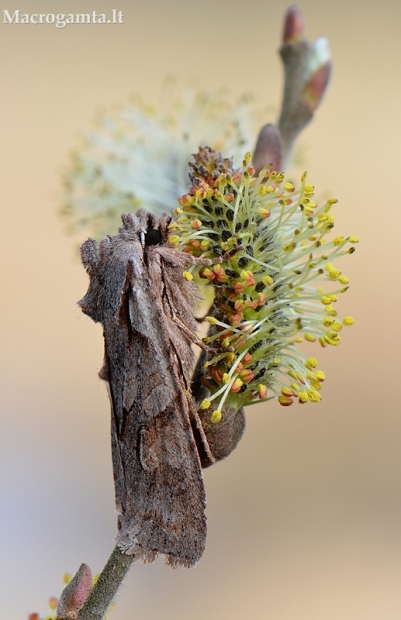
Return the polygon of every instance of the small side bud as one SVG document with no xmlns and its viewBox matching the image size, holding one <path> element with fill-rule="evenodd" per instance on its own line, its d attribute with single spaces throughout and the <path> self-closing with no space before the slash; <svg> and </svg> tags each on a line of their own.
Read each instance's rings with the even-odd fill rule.
<svg viewBox="0 0 401 620">
<path fill-rule="evenodd" d="M 82 564 L 76 574 L 64 589 L 60 597 L 57 608 L 57 616 L 61 618 L 68 618 L 72 617 L 72 612 L 78 611 L 85 603 L 92 589 L 92 575 L 90 569 L 86 564 Z"/>
<path fill-rule="evenodd" d="M 257 175 L 266 165 L 272 165 L 272 169 L 275 171 L 280 171 L 282 166 L 282 152 L 283 148 L 281 134 L 279 128 L 274 124 L 269 123 L 263 126 L 260 132 L 256 143 L 253 160 L 253 164 Z"/>
<path fill-rule="evenodd" d="M 302 102 L 313 112 L 318 106 L 320 104 L 329 82 L 332 71 L 332 65 L 331 61 L 328 61 L 313 72 L 310 76 L 306 83 L 303 91 Z"/>
<path fill-rule="evenodd" d="M 215 405 L 209 403 L 210 406 L 206 409 L 201 407 L 198 411 L 202 426 L 206 434 L 211 454 L 216 461 L 221 460 L 226 457 L 235 449 L 241 438 L 245 429 L 245 417 L 244 408 L 237 411 L 234 408 L 224 405 L 222 409 L 217 411 Z M 202 467 L 205 468 L 212 465 L 214 461 L 210 461 L 208 456 L 202 449 L 201 443 L 197 441 Z M 201 404 L 206 404 L 206 400 Z"/>
<path fill-rule="evenodd" d="M 291 5 L 287 11 L 284 20 L 283 39 L 282 37 L 283 44 L 288 44 L 293 43 L 303 38 L 305 33 L 305 22 L 303 14 L 297 6 Z"/>
</svg>

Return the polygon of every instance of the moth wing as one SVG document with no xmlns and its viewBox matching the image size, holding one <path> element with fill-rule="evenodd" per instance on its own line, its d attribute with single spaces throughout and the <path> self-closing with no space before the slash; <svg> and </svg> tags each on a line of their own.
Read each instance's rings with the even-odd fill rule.
<svg viewBox="0 0 401 620">
<path fill-rule="evenodd" d="M 204 551 L 206 539 L 205 493 L 200 462 L 190 424 L 187 398 L 185 394 L 177 394 L 177 399 L 156 415 L 138 416 L 129 434 L 133 442 L 132 448 L 124 441 L 119 445 L 125 465 L 125 480 L 126 494 L 120 507 L 118 544 L 121 549 L 145 562 L 152 562 L 158 553 L 164 555 L 167 564 L 173 567 L 190 567 L 197 563 Z"/>
</svg>

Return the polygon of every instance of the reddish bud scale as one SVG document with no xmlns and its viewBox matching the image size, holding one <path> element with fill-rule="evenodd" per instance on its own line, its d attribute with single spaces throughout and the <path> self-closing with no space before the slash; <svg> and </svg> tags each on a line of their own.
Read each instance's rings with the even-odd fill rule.
<svg viewBox="0 0 401 620">
<path fill-rule="evenodd" d="M 218 367 L 214 367 L 213 369 L 209 370 L 209 373 L 212 378 L 219 383 L 222 383 L 223 379 L 223 376 L 224 372 Z"/>
<path fill-rule="evenodd" d="M 267 396 L 267 386 L 260 384 L 258 387 L 258 396 L 261 400 L 266 398 Z"/>
<path fill-rule="evenodd" d="M 295 6 L 291 6 L 287 11 L 284 22 L 283 37 L 283 43 L 286 44 L 294 43 L 304 37 L 305 31 L 305 22 L 304 17 L 301 11 Z"/>
<path fill-rule="evenodd" d="M 248 300 L 245 302 L 247 307 L 252 309 L 256 309 L 258 307 L 258 303 L 256 301 Z"/>
<path fill-rule="evenodd" d="M 57 610 L 57 614 L 60 616 L 66 616 L 78 610 L 82 607 L 89 595 L 92 589 L 92 577 L 91 572 L 88 566 L 82 563 L 76 574 L 63 591 L 59 600 Z"/>
<path fill-rule="evenodd" d="M 245 369 L 240 372 L 240 377 L 243 382 L 248 383 L 253 380 L 254 376 L 255 376 L 253 372 L 249 369 Z"/>
<path fill-rule="evenodd" d="M 240 293 L 244 292 L 245 288 L 244 283 L 240 282 L 234 282 L 232 286 L 233 289 L 236 294 L 240 294 Z"/>
<path fill-rule="evenodd" d="M 233 393 L 237 393 L 241 390 L 243 383 L 241 379 L 239 378 L 237 378 L 231 387 L 230 391 Z"/>
<path fill-rule="evenodd" d="M 328 61 L 320 67 L 311 75 L 304 88 L 303 95 L 303 102 L 313 111 L 317 108 L 324 94 L 331 76 L 332 66 L 331 62 Z"/>
<path fill-rule="evenodd" d="M 243 318 L 243 317 L 242 313 L 235 313 L 230 315 L 230 322 L 232 326 L 236 326 L 240 324 Z"/>
</svg>

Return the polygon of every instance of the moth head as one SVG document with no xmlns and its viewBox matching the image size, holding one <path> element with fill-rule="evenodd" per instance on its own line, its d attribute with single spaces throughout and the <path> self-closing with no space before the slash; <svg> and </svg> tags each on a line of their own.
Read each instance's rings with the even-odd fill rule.
<svg viewBox="0 0 401 620">
<path fill-rule="evenodd" d="M 134 214 L 128 213 L 121 216 L 123 226 L 118 230 L 123 237 L 133 239 L 139 239 L 143 247 L 155 245 L 161 245 L 167 242 L 169 234 L 168 227 L 171 221 L 171 216 L 164 214 L 160 217 L 155 216 L 144 209 L 140 209 Z"/>
</svg>

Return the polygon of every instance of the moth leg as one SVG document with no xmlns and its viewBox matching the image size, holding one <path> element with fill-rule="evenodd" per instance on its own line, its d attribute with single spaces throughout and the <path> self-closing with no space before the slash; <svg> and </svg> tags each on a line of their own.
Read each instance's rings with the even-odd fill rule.
<svg viewBox="0 0 401 620">
<path fill-rule="evenodd" d="M 233 352 L 235 348 L 231 347 L 222 347 L 218 348 L 212 347 L 202 342 L 185 324 L 181 322 L 179 318 L 172 311 L 172 319 L 180 328 L 191 341 L 198 346 L 203 350 L 214 355 L 217 354 L 227 352 Z"/>
<path fill-rule="evenodd" d="M 240 245 L 228 251 L 222 256 L 212 260 L 213 264 L 223 262 L 227 260 L 241 251 L 245 249 L 243 245 Z"/>
<path fill-rule="evenodd" d="M 192 257 L 194 264 L 211 266 L 210 265 L 222 263 L 241 251 L 244 250 L 244 246 L 241 245 L 228 251 L 223 255 L 219 257 L 212 259 L 197 257 Z"/>
</svg>

